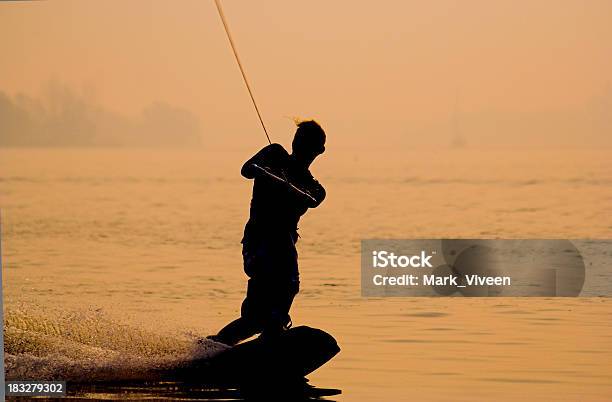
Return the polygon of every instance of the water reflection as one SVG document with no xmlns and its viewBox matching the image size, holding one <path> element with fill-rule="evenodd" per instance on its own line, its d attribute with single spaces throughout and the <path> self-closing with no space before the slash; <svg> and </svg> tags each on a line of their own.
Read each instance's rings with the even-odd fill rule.
<svg viewBox="0 0 612 402">
<path fill-rule="evenodd" d="M 256 387 L 252 386 L 248 387 L 226 386 L 210 384 L 200 384 L 181 382 L 111 382 L 83 384 L 68 384 L 68 398 L 75 400 L 109 400 L 113 401 L 126 400 L 168 401 L 175 400 L 202 401 L 248 401 L 261 400 L 284 401 L 288 400 L 297 401 L 331 401 L 328 397 L 341 394 L 341 389 L 318 388 L 310 385 L 306 381 L 291 385 L 285 384 L 260 384 Z"/>
</svg>

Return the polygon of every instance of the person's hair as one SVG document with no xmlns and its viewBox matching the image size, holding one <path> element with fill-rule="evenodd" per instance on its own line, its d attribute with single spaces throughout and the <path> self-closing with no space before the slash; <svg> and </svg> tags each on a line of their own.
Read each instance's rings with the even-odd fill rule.
<svg viewBox="0 0 612 402">
<path fill-rule="evenodd" d="M 325 149 L 326 134 L 319 124 L 313 120 L 302 121 L 297 122 L 297 129 L 292 144 L 292 148 L 295 152 L 296 149 L 308 152 L 313 152 L 317 154 L 323 153 Z"/>
</svg>

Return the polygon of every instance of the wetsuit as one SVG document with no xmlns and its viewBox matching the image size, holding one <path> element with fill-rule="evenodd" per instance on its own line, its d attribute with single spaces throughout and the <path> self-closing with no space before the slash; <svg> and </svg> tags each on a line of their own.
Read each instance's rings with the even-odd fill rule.
<svg viewBox="0 0 612 402">
<path fill-rule="evenodd" d="M 244 164 L 240 173 L 246 178 L 254 179 L 253 192 L 250 209 L 250 217 L 245 227 L 242 241 L 243 251 L 244 270 L 249 277 L 246 297 L 241 306 L 241 317 L 224 327 L 215 338 L 220 341 L 229 344 L 234 344 L 255 334 L 262 332 L 267 336 L 274 336 L 290 323 L 289 310 L 293 300 L 299 289 L 298 253 L 295 245 L 298 239 L 297 226 L 300 218 L 308 209 L 317 207 L 325 197 L 325 190 L 313 177 L 308 168 L 300 167 L 280 144 L 271 144 L 260 151 Z M 311 195 L 312 199 L 290 189 L 287 184 L 269 177 L 254 165 L 267 169 L 280 177 L 286 177 L 290 183 Z"/>
</svg>

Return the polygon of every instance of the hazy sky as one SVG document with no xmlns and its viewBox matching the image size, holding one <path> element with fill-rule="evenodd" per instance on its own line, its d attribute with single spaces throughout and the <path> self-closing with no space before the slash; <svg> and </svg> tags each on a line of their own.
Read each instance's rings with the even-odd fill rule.
<svg viewBox="0 0 612 402">
<path fill-rule="evenodd" d="M 287 116 L 317 117 L 325 126 L 333 143 L 367 145 L 377 142 L 388 146 L 426 143 L 447 146 L 458 133 L 470 146 L 521 143 L 546 144 L 612 144 L 612 0 L 543 1 L 438 0 L 434 1 L 250 1 L 224 0 L 223 4 L 235 40 L 273 138 L 287 144 L 292 124 Z M 0 3 L 0 90 L 12 96 L 21 92 L 37 97 L 49 81 L 61 82 L 94 103 L 119 114 L 137 114 L 156 100 L 190 111 L 199 118 L 204 144 L 262 145 L 265 140 L 243 84 L 212 0 L 180 1 L 53 1 Z"/>
</svg>

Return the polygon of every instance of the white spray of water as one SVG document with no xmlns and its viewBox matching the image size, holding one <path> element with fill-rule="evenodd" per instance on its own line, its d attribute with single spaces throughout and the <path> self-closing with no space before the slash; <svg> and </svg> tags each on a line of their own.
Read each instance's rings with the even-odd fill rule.
<svg viewBox="0 0 612 402">
<path fill-rule="evenodd" d="M 198 342 L 195 336 L 184 333 L 157 333 L 119 322 L 96 310 L 72 311 L 54 311 L 34 306 L 21 306 L 5 311 L 5 352 L 6 378 L 10 380 L 36 379 L 41 380 L 63 380 L 85 382 L 97 381 L 160 380 L 162 376 L 195 360 L 209 358 L 223 350 L 223 346 L 212 342 Z"/>
</svg>

